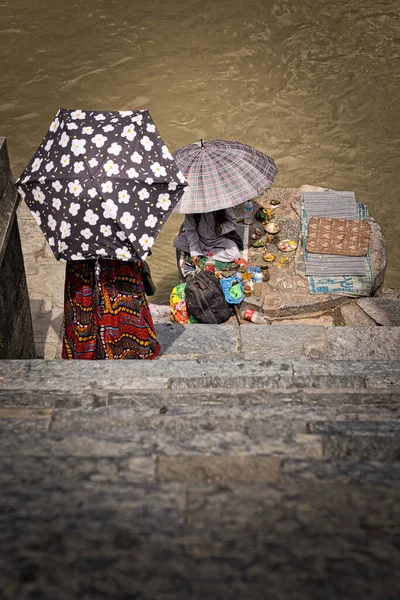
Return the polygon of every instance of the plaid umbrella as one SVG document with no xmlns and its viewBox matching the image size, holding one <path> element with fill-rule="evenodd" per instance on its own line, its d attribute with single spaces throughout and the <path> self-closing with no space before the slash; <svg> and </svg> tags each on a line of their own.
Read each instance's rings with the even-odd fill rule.
<svg viewBox="0 0 400 600">
<path fill-rule="evenodd" d="M 174 211 L 182 214 L 205 213 L 235 206 L 258 195 L 272 184 L 278 171 L 277 167 L 272 159 L 258 150 L 240 142 L 217 139 L 213 141 L 203 141 L 182 147 L 173 153 L 174 158 L 189 184 Z"/>
<path fill-rule="evenodd" d="M 186 182 L 158 132 L 147 110 L 135 111 L 88 111 L 60 109 L 38 149 L 16 183 L 20 194 L 37 220 L 57 259 L 77 260 L 99 258 L 130 260 L 136 256 L 145 260 L 156 237 L 184 191 Z"/>
</svg>

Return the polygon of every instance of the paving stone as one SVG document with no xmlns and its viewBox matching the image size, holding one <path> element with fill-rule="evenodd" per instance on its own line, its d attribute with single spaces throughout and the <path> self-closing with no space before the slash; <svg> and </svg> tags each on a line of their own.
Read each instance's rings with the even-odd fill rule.
<svg viewBox="0 0 400 600">
<path fill-rule="evenodd" d="M 326 331 L 325 327 L 319 327 L 307 326 L 299 327 L 292 325 L 283 325 L 279 327 L 267 327 L 259 325 L 255 325 L 251 328 L 241 329 L 242 352 L 246 360 L 250 360 L 289 358 L 307 358 L 311 356 L 313 352 L 317 351 L 321 354 L 325 349 L 327 344 Z"/>
<path fill-rule="evenodd" d="M 238 355 L 239 349 L 239 330 L 238 326 L 230 326 L 222 327 L 218 325 L 190 325 L 186 326 L 177 324 L 158 324 L 155 326 L 157 337 L 162 348 L 160 359 L 171 359 L 178 360 L 194 358 L 218 358 L 221 356 L 233 356 Z"/>
<path fill-rule="evenodd" d="M 381 376 L 392 376 L 397 378 L 400 374 L 400 360 L 385 360 L 362 359 L 358 360 L 354 358 L 338 360 L 328 360 L 326 359 L 289 361 L 293 368 L 294 375 L 301 375 L 310 377 L 311 379 L 316 375 L 327 375 L 339 377 L 346 375 Z"/>
<path fill-rule="evenodd" d="M 32 409 L 26 409 L 0 408 L 0 435 L 3 435 L 8 432 L 15 434 L 37 432 L 46 432 L 49 430 L 51 418 L 51 410 L 45 409 L 40 410 Z"/>
<path fill-rule="evenodd" d="M 297 448 L 275 438 L 270 440 L 253 440 L 248 434 L 235 431 L 202 431 L 194 433 L 189 429 L 186 433 L 177 437 L 174 433 L 160 431 L 155 435 L 151 435 L 146 431 L 123 431 L 110 434 L 101 431 L 98 435 L 88 432 L 77 433 L 65 432 L 50 432 L 43 436 L 32 435 L 28 437 L 16 436 L 12 434 L 2 436 L 2 448 L 10 456 L 30 456 L 43 457 L 47 456 L 104 457 L 122 457 L 127 456 L 142 457 L 158 455 L 174 455 L 178 454 L 193 455 L 200 455 L 204 453 L 216 455 L 248 455 L 280 453 L 288 452 L 294 454 Z"/>
<path fill-rule="evenodd" d="M 213 482 L 224 483 L 240 481 L 256 482 L 279 481 L 281 464 L 280 459 L 268 456 L 244 457 L 238 456 L 226 457 L 204 456 L 199 457 L 187 456 L 158 457 L 156 464 L 156 479 L 161 482 Z"/>
<path fill-rule="evenodd" d="M 372 326 L 376 326 L 375 321 L 364 312 L 358 305 L 356 301 L 350 302 L 352 303 L 342 305 L 340 308 L 340 312 L 342 316 L 346 326 L 357 327 Z"/>
<path fill-rule="evenodd" d="M 327 345 L 322 356 L 327 359 L 334 360 L 354 359 L 356 355 L 357 358 L 363 360 L 367 359 L 378 360 L 398 359 L 400 354 L 400 329 L 396 327 L 355 328 L 343 327 L 335 327 L 326 330 L 327 341 Z"/>
<path fill-rule="evenodd" d="M 343 422 L 316 421 L 308 424 L 308 431 L 311 433 L 330 436 L 335 435 L 350 435 L 354 434 L 358 435 L 377 435 L 388 436 L 393 435 L 400 436 L 400 421 L 371 421 L 359 421 L 353 422 L 349 421 Z"/>
<path fill-rule="evenodd" d="M 386 462 L 398 461 L 400 457 L 400 435 L 379 435 L 381 434 L 359 435 L 355 434 L 353 435 L 334 435 L 324 437 L 323 446 L 323 455 L 328 458 L 357 461 L 374 460 Z"/>
<path fill-rule="evenodd" d="M 349 459 L 345 461 L 341 460 L 329 459 L 322 460 L 311 458 L 302 459 L 292 458 L 285 458 L 282 463 L 282 471 L 283 477 L 290 481 L 299 479 L 323 481 L 328 482 L 332 485 L 341 484 L 349 485 L 355 482 L 361 485 L 366 483 L 391 488 L 400 488 L 400 462 L 380 462 L 376 460 L 352 461 Z"/>
<path fill-rule="evenodd" d="M 10 388 L 0 389 L 0 404 L 5 407 L 61 407 L 66 408 L 87 407 L 85 408 L 94 407 L 105 406 L 107 402 L 107 392 L 93 390 L 88 392 L 62 391 L 52 390 L 34 389 L 34 386 L 25 388 L 22 382 L 18 388 Z"/>
<path fill-rule="evenodd" d="M 0 528 L 10 518 L 19 518 L 40 519 L 45 523 L 57 518 L 68 533 L 68 521 L 74 520 L 78 522 L 104 520 L 104 525 L 118 513 L 122 525 L 124 520 L 132 522 L 138 531 L 145 529 L 153 522 L 153 528 L 172 532 L 175 528 L 183 524 L 185 505 L 185 487 L 172 483 L 129 483 L 119 486 L 104 482 L 95 487 L 93 481 L 62 481 L 57 477 L 53 482 L 49 481 L 38 486 L 20 483 L 15 485 L 8 485 L 0 497 Z"/>
<path fill-rule="evenodd" d="M 52 414 L 52 410 L 45 408 L 41 409 L 31 408 L 6 408 L 2 407 L 0 410 L 0 420 L 5 419 L 26 419 L 30 420 L 39 419 L 50 419 Z"/>
<path fill-rule="evenodd" d="M 317 435 L 308 435 L 299 433 L 294 436 L 294 441 L 296 449 L 296 455 L 299 459 L 302 455 L 308 458 L 322 458 L 323 454 L 323 442 L 321 436 Z"/>
<path fill-rule="evenodd" d="M 22 460 L 16 461 L 14 457 L 1 455 L 0 460 L 0 487 L 21 484 L 31 484 L 37 486 L 44 483 L 51 483 L 57 481 L 64 485 L 69 482 L 76 483 L 80 482 L 95 483 L 98 489 L 100 484 L 109 483 L 125 484 L 130 483 L 150 483 L 155 481 L 155 461 L 152 457 L 100 458 L 74 457 L 65 455 L 60 457 L 48 456 L 44 457 L 24 456 Z"/>
<path fill-rule="evenodd" d="M 367 388 L 378 388 L 382 389 L 385 388 L 389 388 L 400 389 L 400 380 L 397 373 L 394 375 L 389 373 L 385 376 L 369 376 L 365 377 L 365 384 Z"/>
<path fill-rule="evenodd" d="M 3 436 L 7 433 L 13 434 L 15 435 L 25 433 L 46 433 L 49 429 L 49 419 L 36 419 L 38 418 L 30 419 L 16 419 L 10 418 L 8 419 L 0 419 L 0 436 Z"/>
<path fill-rule="evenodd" d="M 400 326 L 400 301 L 383 298 L 372 298 L 361 298 L 357 300 L 358 306 L 378 324 L 385 326 Z"/>
</svg>

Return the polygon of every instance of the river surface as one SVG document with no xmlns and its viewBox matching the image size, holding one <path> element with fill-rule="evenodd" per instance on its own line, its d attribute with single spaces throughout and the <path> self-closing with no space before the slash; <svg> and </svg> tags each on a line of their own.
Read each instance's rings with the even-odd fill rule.
<svg viewBox="0 0 400 600">
<path fill-rule="evenodd" d="M 390 251 L 385 287 L 399 287 L 400 191 L 400 3 L 396 0 L 127 0 L 34 0 L 0 0 L 1 65 L 0 76 L 0 135 L 6 136 L 13 173 L 19 175 L 36 149 L 59 107 L 101 110 L 148 109 L 170 151 L 199 139 L 225 138 L 246 142 L 273 157 L 280 171 L 274 187 L 297 187 L 307 183 L 342 190 L 353 190 L 358 200 L 367 204 L 371 215 L 381 224 Z M 177 277 L 175 255 L 171 244 L 183 217 L 172 215 L 157 240 L 150 262 L 158 290 L 155 300 L 166 300 Z"/>
</svg>

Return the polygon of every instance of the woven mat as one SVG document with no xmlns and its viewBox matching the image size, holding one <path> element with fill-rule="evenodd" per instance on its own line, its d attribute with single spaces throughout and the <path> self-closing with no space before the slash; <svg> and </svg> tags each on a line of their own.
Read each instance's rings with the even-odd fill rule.
<svg viewBox="0 0 400 600">
<path fill-rule="evenodd" d="M 369 245 L 371 232 L 369 223 L 363 221 L 331 218 L 312 216 L 308 224 L 308 233 L 306 246 L 306 250 L 311 253 L 351 256 L 362 256 L 366 255 Z"/>
<path fill-rule="evenodd" d="M 368 250 L 367 255 L 359 258 L 351 257 L 339 257 L 346 261 L 363 261 L 365 269 L 363 275 L 358 275 L 346 276 L 343 274 L 334 276 L 318 275 L 312 275 L 308 276 L 309 290 L 311 294 L 334 294 L 345 295 L 349 297 L 370 296 L 373 288 L 373 276 L 371 264 L 370 251 Z M 303 258 L 304 262 L 314 255 L 306 251 L 306 247 L 308 216 L 302 198 L 300 207 L 301 209 L 301 225 Z M 369 219 L 368 209 L 366 205 L 357 202 L 357 216 L 359 220 L 365 221 Z"/>
<path fill-rule="evenodd" d="M 344 191 L 322 191 L 320 192 L 304 192 L 302 196 L 304 203 L 304 207 L 308 218 L 315 216 L 348 219 L 358 219 L 357 207 L 357 203 L 354 192 Z"/>
</svg>

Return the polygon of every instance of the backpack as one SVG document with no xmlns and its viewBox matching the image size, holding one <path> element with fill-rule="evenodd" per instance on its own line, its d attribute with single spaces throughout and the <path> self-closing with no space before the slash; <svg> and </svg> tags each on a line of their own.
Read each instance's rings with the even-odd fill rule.
<svg viewBox="0 0 400 600">
<path fill-rule="evenodd" d="M 200 323 L 213 324 L 218 324 L 226 321 L 233 314 L 233 308 L 227 303 L 221 286 L 219 282 L 211 272 L 201 271 L 193 276 L 186 284 L 186 295 L 187 309 L 189 314 Z"/>
</svg>

